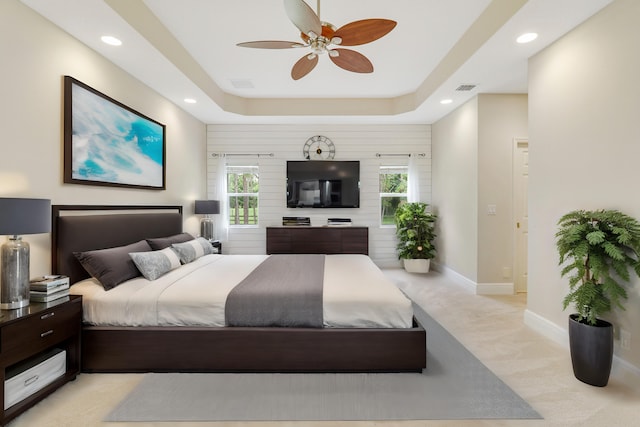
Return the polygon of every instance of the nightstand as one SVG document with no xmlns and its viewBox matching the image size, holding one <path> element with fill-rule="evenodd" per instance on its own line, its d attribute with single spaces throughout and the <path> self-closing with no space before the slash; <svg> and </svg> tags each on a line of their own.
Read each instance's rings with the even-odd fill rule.
<svg viewBox="0 0 640 427">
<path fill-rule="evenodd" d="M 82 296 L 71 295 L 46 303 L 33 303 L 20 309 L 0 311 L 0 380 L 2 385 L 0 395 L 0 425 L 4 425 L 17 416 L 66 383 L 75 379 L 80 370 L 80 338 L 82 319 Z M 5 409 L 5 388 L 10 382 L 6 379 L 15 371 L 26 373 L 24 380 L 20 379 L 18 386 L 26 389 L 19 391 L 28 395 Z M 53 374 L 52 380 L 42 379 L 48 375 L 48 362 L 55 359 L 49 355 L 57 353 L 57 359 L 60 365 L 60 375 Z M 44 381 L 52 381 L 45 385 Z M 34 371 L 31 376 L 29 370 Z"/>
<path fill-rule="evenodd" d="M 210 242 L 213 247 L 213 248 L 217 250 L 216 254 L 222 254 L 222 246 L 221 241 L 217 240 L 213 240 L 215 241 L 210 241 Z"/>
</svg>

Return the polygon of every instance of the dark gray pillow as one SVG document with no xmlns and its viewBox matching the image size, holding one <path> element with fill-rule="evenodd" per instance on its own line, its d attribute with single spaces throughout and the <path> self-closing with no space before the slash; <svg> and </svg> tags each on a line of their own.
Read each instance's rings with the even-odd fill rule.
<svg viewBox="0 0 640 427">
<path fill-rule="evenodd" d="M 171 246 L 174 243 L 180 243 L 195 239 L 191 234 L 190 234 L 185 232 L 171 236 L 159 238 L 152 238 L 146 239 L 147 242 L 152 249 L 153 250 L 161 250 Z"/>
<path fill-rule="evenodd" d="M 152 250 L 145 240 L 140 241 L 129 245 L 105 249 L 82 252 L 74 252 L 74 254 L 81 264 L 89 274 L 100 282 L 106 291 L 115 287 L 125 281 L 140 276 L 140 272 L 129 255 L 132 252 L 143 252 Z"/>
</svg>

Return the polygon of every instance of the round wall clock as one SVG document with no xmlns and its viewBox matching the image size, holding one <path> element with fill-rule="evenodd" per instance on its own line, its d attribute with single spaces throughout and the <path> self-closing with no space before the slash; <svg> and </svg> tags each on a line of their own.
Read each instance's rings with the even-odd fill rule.
<svg viewBox="0 0 640 427">
<path fill-rule="evenodd" d="M 332 141 L 325 136 L 320 135 L 316 135 L 309 138 L 305 143 L 303 149 L 303 155 L 305 159 L 312 160 L 318 160 L 333 159 L 335 154 L 335 147 Z"/>
</svg>

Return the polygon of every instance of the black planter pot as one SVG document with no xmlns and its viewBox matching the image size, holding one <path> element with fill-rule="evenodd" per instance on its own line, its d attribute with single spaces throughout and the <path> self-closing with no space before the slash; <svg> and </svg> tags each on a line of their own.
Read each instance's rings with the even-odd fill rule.
<svg viewBox="0 0 640 427">
<path fill-rule="evenodd" d="M 575 377 L 584 383 L 595 386 L 602 387 L 607 385 L 611 370 L 613 354 L 613 328 L 612 324 L 606 321 L 598 319 L 597 324 L 593 326 L 585 323 L 581 323 L 577 321 L 578 315 L 572 313 L 569 317 L 569 334 L 571 358 Z"/>
</svg>

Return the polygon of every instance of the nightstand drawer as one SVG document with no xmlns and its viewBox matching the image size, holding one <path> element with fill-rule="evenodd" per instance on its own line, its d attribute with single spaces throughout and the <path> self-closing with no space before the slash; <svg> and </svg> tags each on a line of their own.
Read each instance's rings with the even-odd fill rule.
<svg viewBox="0 0 640 427">
<path fill-rule="evenodd" d="M 16 403 L 21 401 L 45 387 L 65 374 L 66 368 L 66 351 L 58 349 L 54 349 L 31 361 L 27 361 L 21 366 L 15 366 L 15 372 L 7 372 L 7 380 L 5 381 L 4 406 L 5 410 Z"/>
<path fill-rule="evenodd" d="M 2 327 L 0 339 L 0 350 L 5 358 L 20 358 L 22 354 L 33 354 L 77 333 L 81 323 L 81 304 L 73 303 L 54 307 L 23 319 L 17 322 Z"/>
</svg>

